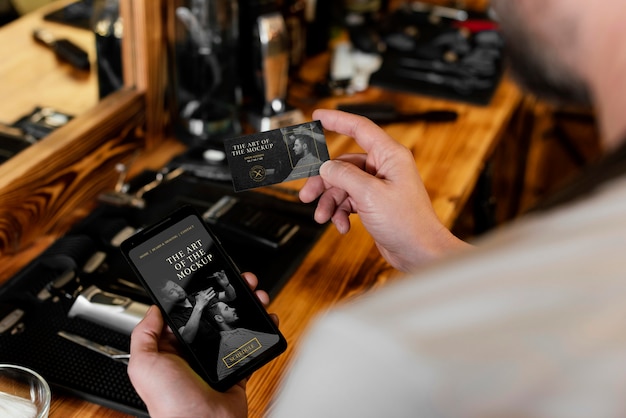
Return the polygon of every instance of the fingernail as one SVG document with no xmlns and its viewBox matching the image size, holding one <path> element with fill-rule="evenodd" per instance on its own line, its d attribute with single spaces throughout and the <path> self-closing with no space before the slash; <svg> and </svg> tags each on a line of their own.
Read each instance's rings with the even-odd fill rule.
<svg viewBox="0 0 626 418">
<path fill-rule="evenodd" d="M 323 162 L 320 167 L 319 169 L 320 175 L 327 175 L 329 170 L 330 170 L 331 160 L 326 160 L 328 161 Z"/>
<path fill-rule="evenodd" d="M 341 235 L 345 235 L 348 231 L 346 229 L 343 225 L 336 223 L 333 219 L 333 224 L 337 230 Z"/>
</svg>

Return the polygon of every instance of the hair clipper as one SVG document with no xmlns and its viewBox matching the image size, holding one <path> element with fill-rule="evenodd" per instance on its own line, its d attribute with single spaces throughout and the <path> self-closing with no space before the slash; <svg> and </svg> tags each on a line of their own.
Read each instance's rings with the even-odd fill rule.
<svg viewBox="0 0 626 418">
<path fill-rule="evenodd" d="M 69 318 L 75 317 L 90 321 L 97 324 L 124 334 L 129 335 L 137 324 L 143 318 L 149 307 L 148 305 L 135 301 L 128 297 L 104 291 L 96 286 L 92 285 L 79 294 L 68 313 Z"/>
</svg>

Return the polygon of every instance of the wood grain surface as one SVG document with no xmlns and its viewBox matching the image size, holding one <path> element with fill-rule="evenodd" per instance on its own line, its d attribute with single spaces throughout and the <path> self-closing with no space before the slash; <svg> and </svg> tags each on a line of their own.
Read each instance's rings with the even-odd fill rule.
<svg viewBox="0 0 626 418">
<path fill-rule="evenodd" d="M 94 149 L 89 147 L 66 150 L 66 161 L 47 167 L 45 155 L 29 155 L 29 168 L 7 164 L 0 166 L 0 249 L 0 282 L 6 280 L 22 266 L 41 251 L 89 209 L 99 191 L 112 187 L 115 181 L 114 163 L 128 157 L 141 142 L 127 140 L 130 136 L 141 138 L 145 133 L 123 127 L 137 126 L 135 118 L 141 118 L 142 98 L 129 93 L 123 105 L 127 112 L 117 113 L 112 122 L 99 121 L 98 130 L 109 129 L 112 139 Z M 313 108 L 334 108 L 341 102 L 391 101 L 404 111 L 420 111 L 451 108 L 459 113 L 458 121 L 450 123 L 401 123 L 385 125 L 384 129 L 395 139 L 411 149 L 439 217 L 446 226 L 452 227 L 473 190 L 479 175 L 492 154 L 522 98 L 521 93 L 506 76 L 488 106 L 479 106 L 375 88 L 349 97 L 316 98 L 295 86 L 292 90 L 292 104 L 300 108 L 309 119 Z M 398 280 L 401 275 L 384 262 L 357 216 L 353 216 L 351 232 L 343 237 L 332 227 L 328 228 L 279 294 L 273 300 L 268 310 L 279 315 L 281 329 L 290 344 L 287 352 L 255 374 L 248 384 L 250 417 L 264 416 L 278 387 L 299 349 L 301 338 L 310 322 L 330 308 L 393 280 Z M 69 396 L 54 393 L 50 418 L 128 417 L 128 415 Z M 157 143 L 136 167 L 160 166 L 183 148 L 175 141 L 170 139 Z M 327 141 L 332 158 L 346 152 L 361 152 L 352 138 L 328 132 Z M 300 78 L 309 82 L 321 79 L 328 65 L 328 56 L 323 54 L 306 63 Z M 16 184 L 4 182 L 2 174 L 17 169 L 21 174 Z M 86 124 L 72 127 L 85 135 L 91 135 Z M 300 180 L 283 185 L 295 191 L 303 184 Z M 27 225 L 33 220 L 46 227 L 40 229 Z M 98 115 L 91 115 L 91 123 L 98 123 Z M 71 193 L 60 192 L 70 187 Z M 28 243 L 15 246 L 15 242 Z"/>
<path fill-rule="evenodd" d="M 290 345 L 286 353 L 253 375 L 248 385 L 250 417 L 260 417 L 265 415 L 275 393 L 296 355 L 303 335 L 311 321 L 328 309 L 392 280 L 396 280 L 402 275 L 388 266 L 380 256 L 371 238 L 356 216 L 352 217 L 353 226 L 349 234 L 342 236 L 331 227 L 324 233 L 289 281 L 273 301 L 268 310 L 280 316 L 280 327 Z M 472 191 L 478 176 L 494 149 L 521 97 L 519 90 L 506 78 L 497 91 L 490 105 L 485 107 L 475 106 L 407 94 L 374 89 L 349 100 L 393 100 L 409 109 L 422 110 L 437 108 L 456 109 L 461 117 L 456 122 L 444 124 L 407 123 L 386 125 L 385 130 L 396 139 L 412 149 L 437 213 L 447 227 L 452 225 Z M 51 418 L 71 416 L 92 417 L 126 417 L 127 415 L 68 397 L 59 396 L 55 400 L 55 409 L 51 414 Z M 328 132 L 327 139 L 331 156 L 359 150 L 352 139 Z M 306 114 L 316 107 L 332 108 L 347 98 L 332 98 L 304 108 Z M 284 185 L 297 190 L 302 184 L 298 181 Z"/>
</svg>

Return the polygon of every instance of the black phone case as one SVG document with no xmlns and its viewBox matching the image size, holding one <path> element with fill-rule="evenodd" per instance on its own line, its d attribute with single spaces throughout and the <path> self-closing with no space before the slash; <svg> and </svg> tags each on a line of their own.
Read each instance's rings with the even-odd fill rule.
<svg viewBox="0 0 626 418">
<path fill-rule="evenodd" d="M 229 388 L 282 353 L 287 347 L 286 341 L 260 302 L 244 281 L 238 268 L 224 250 L 218 239 L 194 208 L 190 206 L 184 206 L 157 223 L 138 232 L 123 242 L 120 247 L 125 258 L 162 313 L 165 320 L 179 340 L 184 350 L 184 355 L 194 370 L 214 389 L 223 391 Z M 188 321 L 198 292 L 206 292 L 210 286 L 216 294 L 203 310 L 196 335 L 193 341 L 185 342 L 179 330 Z M 221 274 L 225 274 L 233 291 L 221 287 L 216 278 Z M 174 303 L 167 295 L 180 294 L 180 288 L 186 295 Z"/>
</svg>

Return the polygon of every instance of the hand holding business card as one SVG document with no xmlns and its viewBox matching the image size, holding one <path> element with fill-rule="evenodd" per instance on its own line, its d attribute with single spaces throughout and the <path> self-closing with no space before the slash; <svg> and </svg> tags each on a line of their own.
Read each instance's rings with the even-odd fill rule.
<svg viewBox="0 0 626 418">
<path fill-rule="evenodd" d="M 225 140 L 225 150 L 232 176 L 235 191 L 240 191 L 318 175 L 320 165 L 330 158 L 323 129 L 319 120 L 229 139 Z"/>
</svg>

